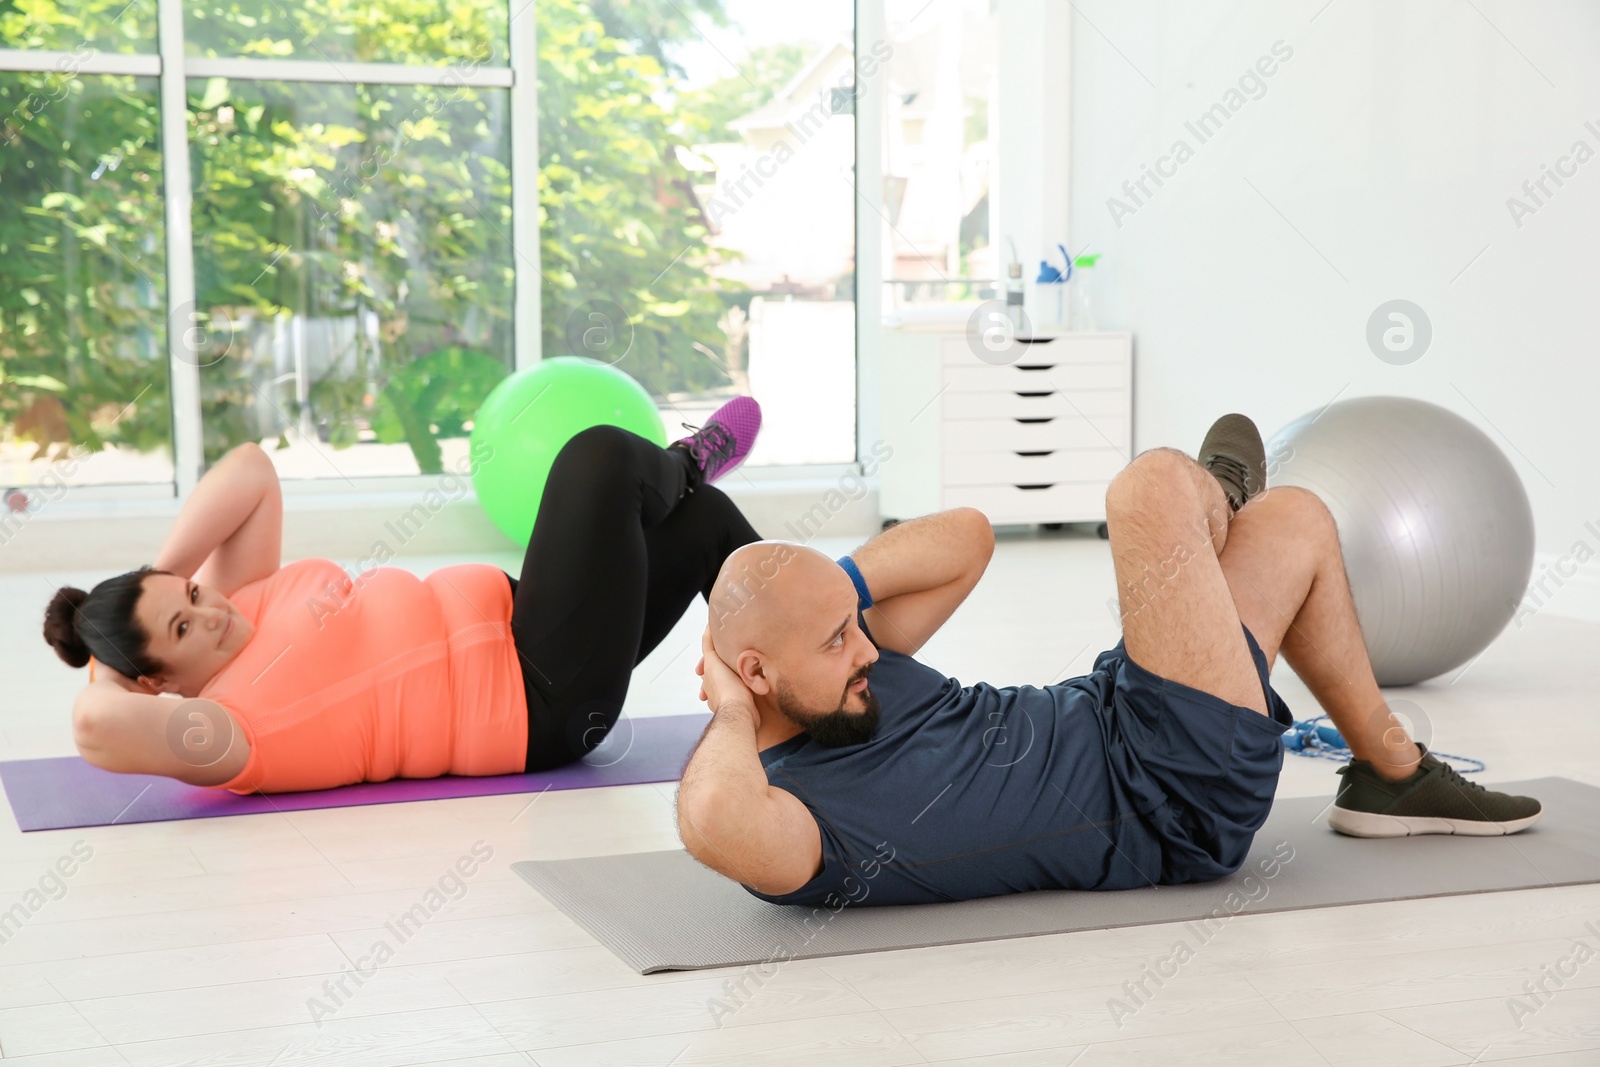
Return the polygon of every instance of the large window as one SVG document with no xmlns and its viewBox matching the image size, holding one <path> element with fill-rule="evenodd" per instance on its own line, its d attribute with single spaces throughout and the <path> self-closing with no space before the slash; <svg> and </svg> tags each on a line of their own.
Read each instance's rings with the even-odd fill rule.
<svg viewBox="0 0 1600 1067">
<path fill-rule="evenodd" d="M 543 357 L 578 354 L 617 364 L 654 394 L 673 437 L 735 392 L 754 391 L 768 416 L 752 466 L 855 459 L 853 5 L 827 0 L 799 12 L 754 0 L 228 0 L 0 0 L 0 488 L 35 485 L 68 456 L 67 483 L 182 489 L 233 445 L 260 441 L 288 479 L 341 480 L 434 473 L 464 456 L 474 408 L 502 377 Z"/>
</svg>

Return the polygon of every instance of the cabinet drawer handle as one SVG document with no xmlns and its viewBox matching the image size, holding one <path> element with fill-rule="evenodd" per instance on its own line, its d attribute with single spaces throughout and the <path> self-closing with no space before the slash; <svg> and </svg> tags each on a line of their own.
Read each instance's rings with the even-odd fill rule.
<svg viewBox="0 0 1600 1067">
<path fill-rule="evenodd" d="M 1055 417 L 1014 417 L 1014 420 L 1020 424 L 1045 424 L 1054 421 Z"/>
<path fill-rule="evenodd" d="M 1051 390 L 1042 391 L 1014 391 L 1015 395 L 1024 398 L 1035 398 L 1048 397 L 1056 394 L 1056 390 Z"/>
<path fill-rule="evenodd" d="M 1020 457 L 1041 457 L 1053 455 L 1055 450 L 1014 451 L 1014 454 Z"/>
<path fill-rule="evenodd" d="M 1054 369 L 1056 364 L 1027 364 L 1019 363 L 1014 365 L 1018 371 L 1041 371 Z"/>
<path fill-rule="evenodd" d="M 1015 338 L 1019 343 L 1030 344 L 1046 344 L 1053 343 L 1056 338 L 1052 337 L 1032 338 L 1034 337 L 1019 337 Z"/>
<path fill-rule="evenodd" d="M 1055 483 L 1042 483 L 1020 484 L 1013 483 L 1015 488 L 1027 491 L 1048 489 L 1053 487 Z"/>
</svg>

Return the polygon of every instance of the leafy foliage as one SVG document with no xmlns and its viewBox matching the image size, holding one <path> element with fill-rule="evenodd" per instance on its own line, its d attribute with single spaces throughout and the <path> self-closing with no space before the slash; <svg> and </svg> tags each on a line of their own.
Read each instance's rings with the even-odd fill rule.
<svg viewBox="0 0 1600 1067">
<path fill-rule="evenodd" d="M 22 439 L 60 450 L 64 439 L 97 451 L 110 441 L 148 451 L 171 441 L 165 348 L 164 224 L 159 197 L 161 168 L 154 80 L 128 77 L 69 77 L 53 73 L 0 74 L 0 201 L 8 205 L 0 214 L 0 417 Z"/>
<path fill-rule="evenodd" d="M 184 0 L 186 47 L 191 55 L 442 65 L 461 65 L 490 60 L 504 66 L 508 55 L 506 43 L 508 4 L 503 0 L 218 0 Z"/>
<path fill-rule="evenodd" d="M 57 72 L 73 72 L 77 58 L 94 51 L 124 54 L 156 52 L 156 0 L 0 0 L 0 49 L 40 49 L 72 53 L 72 59 Z"/>
<path fill-rule="evenodd" d="M 489 355 L 466 348 L 443 348 L 407 365 L 385 387 L 372 425 L 379 443 L 408 441 L 423 473 L 442 473 L 443 467 L 438 438 L 466 437 L 469 423 L 486 397 L 507 374 L 503 364 Z"/>
<path fill-rule="evenodd" d="M 728 18 L 723 6 L 724 0 L 591 0 L 589 8 L 607 36 L 628 43 L 637 53 L 653 57 L 673 78 L 685 73 L 671 61 L 668 52 L 672 45 L 694 36 L 697 32 L 691 22 L 696 16 L 711 26 L 727 26 Z"/>
</svg>

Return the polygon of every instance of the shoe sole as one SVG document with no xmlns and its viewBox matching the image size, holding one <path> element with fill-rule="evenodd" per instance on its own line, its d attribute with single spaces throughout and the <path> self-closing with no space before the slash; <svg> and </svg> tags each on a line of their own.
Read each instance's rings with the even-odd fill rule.
<svg viewBox="0 0 1600 1067">
<path fill-rule="evenodd" d="M 1344 809 L 1336 806 L 1328 818 L 1329 825 L 1337 831 L 1352 836 L 1372 838 L 1387 838 L 1434 834 L 1446 834 L 1462 836 L 1502 836 L 1519 832 L 1539 820 L 1543 812 L 1519 819 L 1501 822 L 1425 817 L 1402 817 Z"/>
<path fill-rule="evenodd" d="M 734 463 L 721 469 L 714 476 L 708 476 L 705 480 L 705 484 L 712 484 L 722 479 L 740 467 L 748 457 L 748 453 L 747 455 Z"/>
</svg>

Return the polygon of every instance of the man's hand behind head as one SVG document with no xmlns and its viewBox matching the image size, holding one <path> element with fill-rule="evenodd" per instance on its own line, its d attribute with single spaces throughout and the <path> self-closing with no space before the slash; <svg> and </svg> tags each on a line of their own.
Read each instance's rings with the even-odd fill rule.
<svg viewBox="0 0 1600 1067">
<path fill-rule="evenodd" d="M 760 725 L 760 714 L 753 694 L 736 672 L 721 659 L 713 645 L 711 627 L 709 623 L 702 636 L 702 657 L 696 667 L 696 673 L 702 677 L 700 697 L 715 713 L 728 703 L 738 703 L 748 709 L 758 729 Z"/>
</svg>

